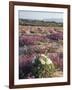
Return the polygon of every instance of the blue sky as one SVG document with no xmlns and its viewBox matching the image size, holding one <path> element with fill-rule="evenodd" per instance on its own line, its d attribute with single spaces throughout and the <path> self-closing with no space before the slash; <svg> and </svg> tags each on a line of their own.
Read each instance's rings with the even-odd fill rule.
<svg viewBox="0 0 72 90">
<path fill-rule="evenodd" d="M 31 11 L 19 10 L 19 14 L 18 12 L 19 18 L 27 19 L 40 20 L 53 19 L 63 19 L 63 13 L 61 12 L 54 12 L 40 11 Z"/>
</svg>

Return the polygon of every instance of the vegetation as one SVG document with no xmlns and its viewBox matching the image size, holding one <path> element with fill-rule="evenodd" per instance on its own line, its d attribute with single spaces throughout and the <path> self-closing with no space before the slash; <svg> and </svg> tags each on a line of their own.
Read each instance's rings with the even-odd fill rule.
<svg viewBox="0 0 72 90">
<path fill-rule="evenodd" d="M 36 78 L 41 78 L 48 77 L 52 77 L 52 75 L 55 71 L 55 69 L 54 65 L 50 59 L 46 56 L 43 54 L 42 54 L 36 58 L 33 62 L 32 68 L 32 72 Z M 42 57 L 43 57 L 43 58 L 42 59 Z"/>
<path fill-rule="evenodd" d="M 19 22 L 19 79 L 25 79 L 34 78 L 38 78 L 59 77 L 63 76 L 63 25 L 62 23 L 52 22 L 45 21 L 33 20 L 26 20 L 20 19 Z"/>
<path fill-rule="evenodd" d="M 27 25 L 34 26 L 57 26 L 62 27 L 64 25 L 62 23 L 58 23 L 53 21 L 54 22 L 47 21 L 35 20 L 30 20 L 24 19 L 20 19 L 19 21 L 19 25 L 23 25 L 27 26 L 25 25 L 29 26 Z"/>
</svg>

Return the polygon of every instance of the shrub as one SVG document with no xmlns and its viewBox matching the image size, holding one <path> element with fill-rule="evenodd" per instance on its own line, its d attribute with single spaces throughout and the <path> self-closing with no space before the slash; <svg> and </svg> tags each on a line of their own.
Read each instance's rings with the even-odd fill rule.
<svg viewBox="0 0 72 90">
<path fill-rule="evenodd" d="M 42 54 L 36 58 L 33 62 L 32 72 L 35 77 L 37 78 L 41 78 L 52 77 L 53 72 L 54 74 L 55 69 L 54 65 L 50 59 L 48 57 L 43 54 Z"/>
</svg>

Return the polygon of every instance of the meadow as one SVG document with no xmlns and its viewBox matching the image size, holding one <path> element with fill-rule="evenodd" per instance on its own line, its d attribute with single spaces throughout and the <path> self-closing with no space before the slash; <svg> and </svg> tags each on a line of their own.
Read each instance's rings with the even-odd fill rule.
<svg viewBox="0 0 72 90">
<path fill-rule="evenodd" d="M 19 22 L 19 79 L 23 79 L 36 78 L 45 78 L 52 77 L 50 78 L 55 77 L 62 77 L 63 75 L 63 23 L 55 22 L 42 21 L 36 20 L 24 20 L 20 19 Z"/>
</svg>

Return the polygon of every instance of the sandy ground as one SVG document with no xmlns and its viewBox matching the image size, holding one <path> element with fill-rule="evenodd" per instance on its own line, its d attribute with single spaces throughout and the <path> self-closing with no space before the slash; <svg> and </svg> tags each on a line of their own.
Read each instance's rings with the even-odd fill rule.
<svg viewBox="0 0 72 90">
<path fill-rule="evenodd" d="M 63 76 L 63 72 L 61 71 L 56 71 L 55 73 L 54 71 L 53 77 L 62 77 Z"/>
</svg>

